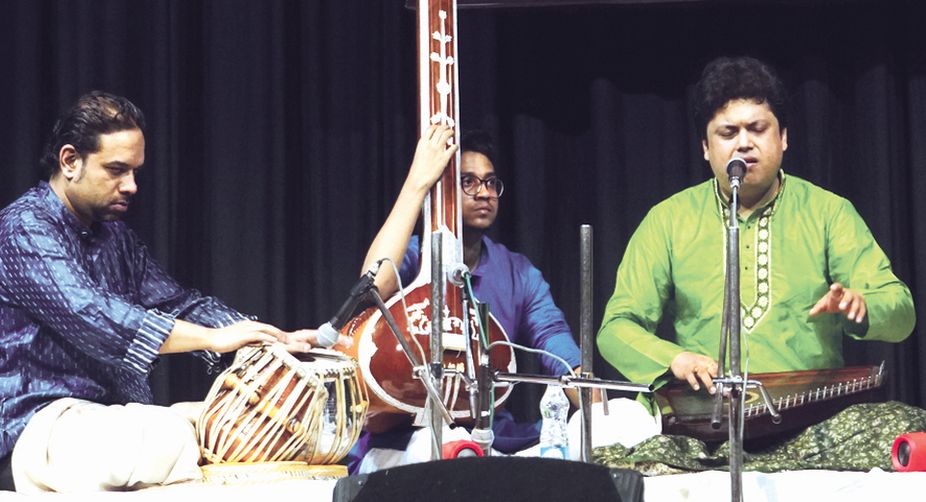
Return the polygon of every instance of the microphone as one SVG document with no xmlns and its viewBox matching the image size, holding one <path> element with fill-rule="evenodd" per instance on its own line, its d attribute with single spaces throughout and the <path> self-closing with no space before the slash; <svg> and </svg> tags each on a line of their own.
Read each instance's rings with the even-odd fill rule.
<svg viewBox="0 0 926 502">
<path fill-rule="evenodd" d="M 741 179 L 745 174 L 747 167 L 746 163 L 742 158 L 734 157 L 727 163 L 726 169 L 730 182 L 731 188 L 739 188 L 741 183 Z"/>
<path fill-rule="evenodd" d="M 449 267 L 448 274 L 448 279 L 453 286 L 462 287 L 465 285 L 465 276 L 470 273 L 469 267 L 462 263 L 458 263 Z"/>
<path fill-rule="evenodd" d="M 347 322 L 361 300 L 374 285 L 374 280 L 381 264 L 385 260 L 377 260 L 370 268 L 355 284 L 351 289 L 348 297 L 334 316 L 327 322 L 319 327 L 317 331 L 317 343 L 324 348 L 328 348 L 334 345 L 338 341 L 339 331 Z"/>
</svg>

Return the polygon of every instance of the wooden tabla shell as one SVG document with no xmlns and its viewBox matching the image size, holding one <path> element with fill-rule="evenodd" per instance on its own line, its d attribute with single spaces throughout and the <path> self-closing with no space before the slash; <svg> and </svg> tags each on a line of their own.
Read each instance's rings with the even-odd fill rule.
<svg viewBox="0 0 926 502">
<path fill-rule="evenodd" d="M 368 405 L 366 390 L 359 378 L 356 362 L 334 351 L 315 349 L 296 358 L 278 346 L 268 345 L 240 350 L 235 363 L 218 376 L 206 399 L 204 410 L 196 425 L 203 457 L 207 463 L 300 461 L 310 464 L 332 464 L 344 457 L 359 437 Z"/>
</svg>

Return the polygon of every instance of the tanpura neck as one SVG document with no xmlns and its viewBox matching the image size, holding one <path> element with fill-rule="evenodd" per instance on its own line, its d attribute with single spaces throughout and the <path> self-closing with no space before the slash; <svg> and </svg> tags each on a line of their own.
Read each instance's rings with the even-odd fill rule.
<svg viewBox="0 0 926 502">
<path fill-rule="evenodd" d="M 463 257 L 465 265 L 469 268 L 470 271 L 474 271 L 479 264 L 482 251 L 482 233 L 474 231 L 464 231 L 463 242 Z"/>
</svg>

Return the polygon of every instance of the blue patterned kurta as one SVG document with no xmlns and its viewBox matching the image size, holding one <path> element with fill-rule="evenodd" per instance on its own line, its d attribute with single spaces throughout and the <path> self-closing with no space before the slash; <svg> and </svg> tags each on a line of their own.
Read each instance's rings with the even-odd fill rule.
<svg viewBox="0 0 926 502">
<path fill-rule="evenodd" d="M 0 212 L 0 458 L 9 454 L 29 419 L 41 407 L 62 397 L 74 397 L 107 404 L 153 401 L 148 376 L 160 348 L 178 318 L 217 328 L 246 318 L 215 299 L 181 287 L 151 258 L 146 248 L 123 221 L 94 223 L 89 229 L 72 215 L 47 183 L 43 181 Z"/>
</svg>

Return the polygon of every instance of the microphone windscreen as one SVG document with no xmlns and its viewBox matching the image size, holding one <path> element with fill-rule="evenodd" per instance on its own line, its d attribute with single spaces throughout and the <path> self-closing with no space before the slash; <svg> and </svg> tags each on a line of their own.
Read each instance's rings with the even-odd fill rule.
<svg viewBox="0 0 926 502">
<path fill-rule="evenodd" d="M 339 334 L 334 328 L 329 321 L 320 326 L 316 333 L 316 339 L 318 346 L 325 348 L 330 348 L 338 342 Z"/>
<path fill-rule="evenodd" d="M 727 163 L 726 169 L 728 176 L 733 177 L 737 177 L 741 178 L 745 173 L 747 166 L 746 162 L 742 159 L 738 157 L 734 157 Z"/>
</svg>

